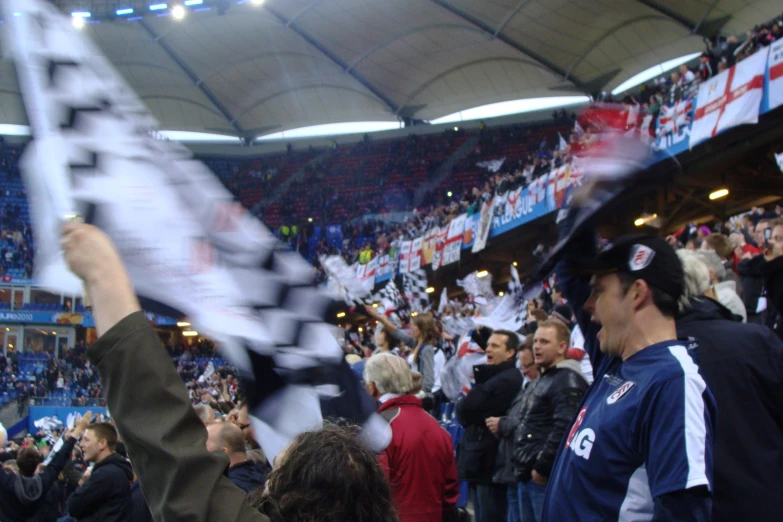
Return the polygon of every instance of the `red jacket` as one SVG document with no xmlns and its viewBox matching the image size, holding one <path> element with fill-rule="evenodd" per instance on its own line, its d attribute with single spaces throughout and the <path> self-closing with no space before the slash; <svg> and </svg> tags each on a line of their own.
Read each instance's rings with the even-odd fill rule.
<svg viewBox="0 0 783 522">
<path fill-rule="evenodd" d="M 387 412 L 385 417 L 391 417 L 392 441 L 379 457 L 379 462 L 390 482 L 400 522 L 442 522 L 444 509 L 453 509 L 459 497 L 459 484 L 457 478 L 456 462 L 451 437 L 435 419 L 423 410 L 421 400 L 411 395 L 404 395 L 387 401 L 378 407 L 378 413 Z"/>
</svg>

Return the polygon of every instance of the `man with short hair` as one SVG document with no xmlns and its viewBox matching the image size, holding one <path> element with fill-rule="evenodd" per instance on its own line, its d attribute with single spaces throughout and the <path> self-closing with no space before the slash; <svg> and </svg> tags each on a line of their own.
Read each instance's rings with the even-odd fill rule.
<svg viewBox="0 0 783 522">
<path fill-rule="evenodd" d="M 783 487 L 783 477 L 778 466 L 768 463 L 783 463 L 783 427 L 780 422 L 783 417 L 783 343 L 767 328 L 761 325 L 743 324 L 710 293 L 709 269 L 694 252 L 679 250 L 677 254 L 682 262 L 685 281 L 685 296 L 676 322 L 678 338 L 691 340 L 692 352 L 707 383 L 714 394 L 720 417 L 715 434 L 714 458 L 715 480 L 714 484 L 712 522 L 728 522 L 738 520 L 752 520 L 756 522 L 783 521 L 783 505 L 777 499 Z"/>
<path fill-rule="evenodd" d="M 521 522 L 541 522 L 543 503 L 546 486 L 559 445 L 577 409 L 588 384 L 582 373 L 579 362 L 566 357 L 569 349 L 570 330 L 559 320 L 549 320 L 540 323 L 534 337 L 533 358 L 542 375 L 534 382 L 524 396 L 520 411 L 513 452 L 511 456 L 517 482 L 517 493 Z"/>
<path fill-rule="evenodd" d="M 500 441 L 498 455 L 496 462 L 496 470 L 493 476 L 493 481 L 497 484 L 501 484 L 507 486 L 508 522 L 521 522 L 521 508 L 518 496 L 517 478 L 514 469 L 512 458 L 517 430 L 522 413 L 523 401 L 526 391 L 540 375 L 538 367 L 535 362 L 531 344 L 526 342 L 520 346 L 519 352 L 520 368 L 524 377 L 523 386 L 519 391 L 506 415 L 501 417 L 490 417 L 486 419 L 486 424 L 489 429 Z"/>
<path fill-rule="evenodd" d="M 245 439 L 242 431 L 235 423 L 228 422 L 224 423 L 214 423 L 207 426 L 208 437 L 205 448 L 209 451 L 223 451 L 229 458 L 228 478 L 236 485 L 247 492 L 263 486 L 266 481 L 268 466 L 263 463 L 250 461 L 247 455 Z"/>
<path fill-rule="evenodd" d="M 544 503 L 543 521 L 667 520 L 710 521 L 712 511 L 712 455 L 716 417 L 715 401 L 684 344 L 677 340 L 675 317 L 684 286 L 682 266 L 675 252 L 664 239 L 638 235 L 622 237 L 596 257 L 595 235 L 590 230 L 572 238 L 555 270 L 584 334 L 595 373 L 595 382 L 586 393 L 575 420 L 557 456 Z M 566 233 L 575 213 L 566 218 L 562 232 Z"/>
<path fill-rule="evenodd" d="M 125 522 L 129 520 L 131 509 L 131 484 L 133 480 L 133 471 L 129 462 L 115 451 L 118 440 L 117 430 L 112 424 L 104 422 L 91 425 L 85 431 L 80 443 L 85 461 L 95 464 L 88 479 L 83 478 L 78 489 L 67 500 L 67 513 L 80 522 Z"/>
<path fill-rule="evenodd" d="M 391 484 L 395 506 L 401 522 L 442 522 L 446 514 L 453 512 L 459 496 L 456 465 L 451 437 L 430 414 L 424 411 L 421 400 L 412 394 L 412 373 L 406 360 L 390 352 L 382 352 L 371 357 L 365 366 L 363 379 L 368 392 L 379 404 L 378 413 L 388 421 L 392 429 L 392 441 L 379 456 L 379 461 Z"/>
<path fill-rule="evenodd" d="M 783 219 L 778 218 L 770 223 L 771 231 L 766 249 L 764 253 L 765 264 L 760 268 L 765 280 L 765 288 L 768 307 L 777 313 L 771 313 L 767 323 L 777 334 L 779 338 L 783 341 Z"/>
<path fill-rule="evenodd" d="M 466 430 L 457 450 L 457 465 L 460 479 L 469 483 L 473 494 L 476 522 L 496 522 L 505 519 L 507 504 L 507 491 L 505 486 L 493 483 L 499 444 L 486 425 L 486 418 L 505 415 L 522 384 L 522 376 L 514 361 L 519 343 L 516 333 L 504 330 L 495 330 L 488 340 L 486 350 L 487 364 L 474 366 L 475 386 L 456 405 L 457 419 Z"/>
</svg>

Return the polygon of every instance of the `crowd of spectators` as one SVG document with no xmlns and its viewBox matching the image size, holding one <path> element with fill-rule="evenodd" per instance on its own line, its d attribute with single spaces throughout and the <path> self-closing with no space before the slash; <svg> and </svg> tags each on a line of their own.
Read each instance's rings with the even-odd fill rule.
<svg viewBox="0 0 783 522">
<path fill-rule="evenodd" d="M 0 395 L 16 399 L 19 415 L 23 414 L 28 405 L 45 405 L 82 407 L 105 406 L 105 399 L 96 370 L 89 362 L 86 355 L 89 346 L 80 340 L 74 347 L 64 350 L 60 358 L 51 353 L 30 354 L 9 352 L 8 356 L 0 355 Z M 204 338 L 190 344 L 170 342 L 165 344 L 174 365 L 188 388 L 193 404 L 212 404 L 237 400 L 238 382 L 235 371 L 227 365 L 217 352 L 213 343 Z"/>
</svg>

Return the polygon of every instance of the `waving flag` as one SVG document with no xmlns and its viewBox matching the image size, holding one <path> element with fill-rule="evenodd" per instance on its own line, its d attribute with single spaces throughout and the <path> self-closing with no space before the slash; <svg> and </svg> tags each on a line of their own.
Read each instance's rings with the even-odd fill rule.
<svg viewBox="0 0 783 522">
<path fill-rule="evenodd" d="M 69 272 L 58 249 L 59 228 L 66 215 L 81 215 L 110 235 L 147 310 L 159 309 L 188 316 L 197 328 L 217 341 L 226 359 L 238 369 L 247 386 L 253 425 L 267 458 L 273 459 L 297 434 L 322 425 L 317 385 L 338 383 L 351 420 L 365 428 L 360 436 L 372 449 L 381 450 L 391 439 L 389 425 L 374 413 L 375 403 L 363 392 L 343 358 L 334 327 L 323 321 L 335 303 L 314 285 L 311 266 L 280 244 L 258 220 L 240 208 L 215 176 L 184 147 L 152 137 L 157 124 L 142 103 L 85 34 L 73 29 L 70 19 L 47 2 L 36 0 L 5 0 L 5 49 L 14 59 L 34 138 L 20 161 L 30 197 L 36 243 L 42 249 L 36 261 L 36 279 L 50 291 L 80 296 L 82 284 Z M 314 383 L 311 369 L 327 377 Z"/>
<path fill-rule="evenodd" d="M 697 105 L 690 138 L 691 147 L 716 135 L 722 131 L 746 123 L 757 123 L 763 94 L 763 84 L 769 48 L 764 48 L 725 71 L 708 80 L 700 85 L 697 98 Z"/>
</svg>

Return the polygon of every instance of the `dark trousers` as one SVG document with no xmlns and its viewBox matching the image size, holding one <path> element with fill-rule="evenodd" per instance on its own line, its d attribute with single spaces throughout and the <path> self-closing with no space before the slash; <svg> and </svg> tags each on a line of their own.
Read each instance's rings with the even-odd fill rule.
<svg viewBox="0 0 783 522">
<path fill-rule="evenodd" d="M 507 502 L 507 486 L 494 484 L 471 484 L 470 488 L 472 492 L 474 503 L 475 518 L 474 522 L 501 522 L 506 520 Z"/>
</svg>

